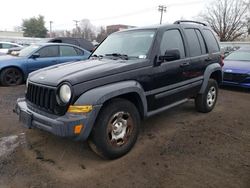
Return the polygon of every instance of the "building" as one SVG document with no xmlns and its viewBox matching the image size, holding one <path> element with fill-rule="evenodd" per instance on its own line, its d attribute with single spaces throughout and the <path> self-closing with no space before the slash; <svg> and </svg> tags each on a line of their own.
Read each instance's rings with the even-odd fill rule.
<svg viewBox="0 0 250 188">
<path fill-rule="evenodd" d="M 114 32 L 123 30 L 126 29 L 133 28 L 136 26 L 132 26 L 119 24 L 117 25 L 110 25 L 106 27 L 107 33 L 108 35 Z"/>
<path fill-rule="evenodd" d="M 39 38 L 23 37 L 23 32 L 6 31 L 0 31 L 0 41 L 11 42 L 18 43 L 24 45 L 26 45 L 39 42 L 43 40 L 44 39 Z"/>
</svg>

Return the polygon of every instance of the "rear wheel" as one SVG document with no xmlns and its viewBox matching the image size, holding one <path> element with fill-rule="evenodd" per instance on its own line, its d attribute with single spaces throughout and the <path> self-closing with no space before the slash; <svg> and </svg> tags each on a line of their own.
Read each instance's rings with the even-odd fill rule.
<svg viewBox="0 0 250 188">
<path fill-rule="evenodd" d="M 210 112 L 214 107 L 217 101 L 218 93 L 218 86 L 217 81 L 213 79 L 209 79 L 207 86 L 203 94 L 199 94 L 195 99 L 195 104 L 197 111 L 205 113 Z"/>
<path fill-rule="evenodd" d="M 7 86 L 12 86 L 21 84 L 23 81 L 23 77 L 22 73 L 19 69 L 15 68 L 7 68 L 3 70 L 0 75 L 0 80 L 2 85 Z"/>
<path fill-rule="evenodd" d="M 106 105 L 104 107 L 101 111 L 98 117 L 95 125 L 93 129 L 89 140 L 89 144 L 93 151 L 94 151 L 101 156 L 105 158 L 112 159 L 120 157 L 126 154 L 134 145 L 137 139 L 139 133 L 140 117 L 137 108 L 129 101 L 121 99 L 114 99 Z"/>
</svg>

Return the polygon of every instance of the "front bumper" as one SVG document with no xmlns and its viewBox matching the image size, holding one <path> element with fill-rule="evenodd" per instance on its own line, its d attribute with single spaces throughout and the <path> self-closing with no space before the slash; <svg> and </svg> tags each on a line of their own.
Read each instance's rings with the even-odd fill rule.
<svg viewBox="0 0 250 188">
<path fill-rule="evenodd" d="M 250 88 L 250 82 L 248 83 L 240 83 L 227 81 L 223 81 L 222 84 L 222 85 L 235 86 L 245 88 Z"/>
<path fill-rule="evenodd" d="M 44 111 L 34 110 L 30 108 L 29 108 L 25 98 L 21 98 L 17 100 L 16 106 L 14 111 L 19 115 L 19 119 L 25 127 L 30 128 L 37 128 L 51 133 L 58 136 L 63 137 L 70 137 L 76 140 L 86 140 L 88 137 L 91 131 L 98 113 L 102 105 L 98 106 L 94 106 L 92 111 L 90 113 L 84 114 L 76 114 L 66 113 L 65 115 L 61 116 L 57 116 L 43 112 Z M 81 130 L 80 134 L 75 134 L 74 131 L 75 126 L 80 125 L 78 124 L 83 124 L 83 128 Z"/>
</svg>

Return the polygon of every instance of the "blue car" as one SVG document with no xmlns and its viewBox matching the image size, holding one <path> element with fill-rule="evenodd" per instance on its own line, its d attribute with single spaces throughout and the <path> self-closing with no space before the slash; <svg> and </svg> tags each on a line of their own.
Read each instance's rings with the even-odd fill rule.
<svg viewBox="0 0 250 188">
<path fill-rule="evenodd" d="M 240 86 L 238 87 L 250 88 L 250 48 L 244 48 L 233 52 L 227 56 L 224 60 L 223 75 L 224 73 L 223 84 L 225 85 Z"/>
<path fill-rule="evenodd" d="M 73 62 L 88 59 L 90 52 L 88 51 L 73 45 L 60 43 L 47 43 L 45 44 L 35 44 L 25 48 L 21 50 L 18 56 L 12 56 L 8 55 L 4 56 L 0 56 L 0 81 L 2 85 L 7 86 L 18 85 L 24 82 L 27 78 L 29 73 L 36 70 L 50 66 L 67 62 Z"/>
</svg>

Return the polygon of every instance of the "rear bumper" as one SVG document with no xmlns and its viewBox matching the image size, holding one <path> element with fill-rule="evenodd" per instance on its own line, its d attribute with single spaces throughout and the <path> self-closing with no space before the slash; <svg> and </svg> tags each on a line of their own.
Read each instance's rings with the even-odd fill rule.
<svg viewBox="0 0 250 188">
<path fill-rule="evenodd" d="M 94 106 L 93 109 L 90 113 L 82 115 L 83 114 L 71 114 L 67 113 L 63 116 L 57 116 L 49 114 L 47 114 L 43 112 L 35 111 L 28 107 L 26 100 L 23 98 L 19 98 L 16 103 L 15 112 L 19 115 L 19 119 L 25 127 L 30 128 L 37 128 L 51 133 L 58 136 L 63 137 L 70 137 L 76 140 L 86 140 L 88 137 L 91 131 L 98 113 L 101 107 L 102 106 Z M 75 126 L 80 125 L 80 124 L 84 126 L 81 130 L 80 134 L 75 134 L 74 131 Z"/>
</svg>

